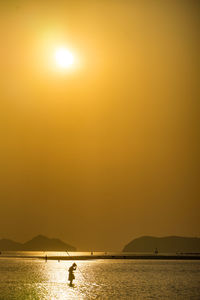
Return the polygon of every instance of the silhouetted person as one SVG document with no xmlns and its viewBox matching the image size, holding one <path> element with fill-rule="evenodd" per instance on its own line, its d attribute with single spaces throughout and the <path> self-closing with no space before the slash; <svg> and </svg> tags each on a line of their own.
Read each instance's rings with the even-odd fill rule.
<svg viewBox="0 0 200 300">
<path fill-rule="evenodd" d="M 74 264 L 69 268 L 68 272 L 69 272 L 68 280 L 70 281 L 70 286 L 72 286 L 73 281 L 75 278 L 74 271 L 75 271 L 77 267 L 76 263 L 72 263 Z"/>
<path fill-rule="evenodd" d="M 158 249 L 156 247 L 155 252 L 156 256 L 158 253 Z"/>
</svg>

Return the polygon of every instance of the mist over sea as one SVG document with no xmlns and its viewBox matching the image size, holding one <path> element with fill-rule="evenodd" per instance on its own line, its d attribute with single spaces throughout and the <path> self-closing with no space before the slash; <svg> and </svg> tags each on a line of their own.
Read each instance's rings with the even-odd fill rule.
<svg viewBox="0 0 200 300">
<path fill-rule="evenodd" d="M 47 261 L 36 258 L 17 258 L 5 257 L 0 257 L 0 300 L 26 300 L 30 299 L 39 300 L 60 299 L 58 300 L 71 299 L 171 299 L 200 299 L 200 261 L 152 260 L 97 260 L 77 261 L 78 268 L 75 275 L 74 287 L 70 287 L 68 283 L 68 269 L 74 261 L 56 260 L 49 260 Z"/>
</svg>

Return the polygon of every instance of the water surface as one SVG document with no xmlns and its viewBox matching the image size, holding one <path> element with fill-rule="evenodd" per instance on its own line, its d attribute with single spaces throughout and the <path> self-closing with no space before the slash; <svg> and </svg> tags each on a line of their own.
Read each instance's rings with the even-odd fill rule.
<svg viewBox="0 0 200 300">
<path fill-rule="evenodd" d="M 73 261 L 46 261 L 37 259 L 23 258 L 0 258 L 0 299 L 3 300 L 24 300 L 33 299 L 44 300 L 57 299 L 61 300 L 68 299 L 164 299 L 196 299 L 200 300 L 200 261 L 180 261 L 148 260 L 105 260 L 83 261 L 77 261 L 78 269 L 76 272 L 76 277 L 73 288 L 68 285 L 68 269 Z"/>
</svg>

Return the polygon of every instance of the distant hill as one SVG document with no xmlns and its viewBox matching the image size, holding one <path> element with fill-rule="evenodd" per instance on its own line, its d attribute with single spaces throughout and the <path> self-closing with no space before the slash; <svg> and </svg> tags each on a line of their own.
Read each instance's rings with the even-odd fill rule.
<svg viewBox="0 0 200 300">
<path fill-rule="evenodd" d="M 76 251 L 76 248 L 70 245 L 65 243 L 62 241 L 58 239 L 53 238 L 51 239 L 41 235 L 38 235 L 29 241 L 23 244 L 23 250 L 41 251 L 45 250 L 50 251 L 66 251 L 64 250 L 72 251 Z"/>
<path fill-rule="evenodd" d="M 1 239 L 0 242 L 0 251 L 19 251 L 21 248 L 21 244 L 8 239 Z"/>
<path fill-rule="evenodd" d="M 1 239 L 0 242 L 0 251 L 67 251 L 76 251 L 76 248 L 70 245 L 65 243 L 62 241 L 58 239 L 53 238 L 51 239 L 47 237 L 42 235 L 39 235 L 28 241 L 25 243 L 18 243 L 11 240 L 5 239 Z"/>
<path fill-rule="evenodd" d="M 129 243 L 123 248 L 123 252 L 154 252 L 157 247 L 158 251 L 158 252 L 165 253 L 174 253 L 178 252 L 187 253 L 200 253 L 200 238 L 184 237 L 174 236 L 162 237 L 158 237 L 144 236 L 133 240 Z"/>
</svg>

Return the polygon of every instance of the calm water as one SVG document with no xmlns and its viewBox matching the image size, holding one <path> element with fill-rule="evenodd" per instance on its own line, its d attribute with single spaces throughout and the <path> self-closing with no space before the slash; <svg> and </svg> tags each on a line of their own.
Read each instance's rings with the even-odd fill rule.
<svg viewBox="0 0 200 300">
<path fill-rule="evenodd" d="M 77 263 L 79 270 L 76 271 L 76 278 L 74 282 L 74 287 L 70 287 L 67 280 L 68 276 L 67 270 L 73 261 L 50 261 L 46 262 L 38 259 L 18 258 L 13 258 L 0 258 L 0 299 L 5 300 L 18 299 L 22 300 L 35 299 L 46 299 L 50 300 L 57 299 L 61 300 L 66 299 L 158 299 L 200 299 L 200 261 L 191 261 L 125 260 L 113 260 L 79 261 Z"/>
</svg>

